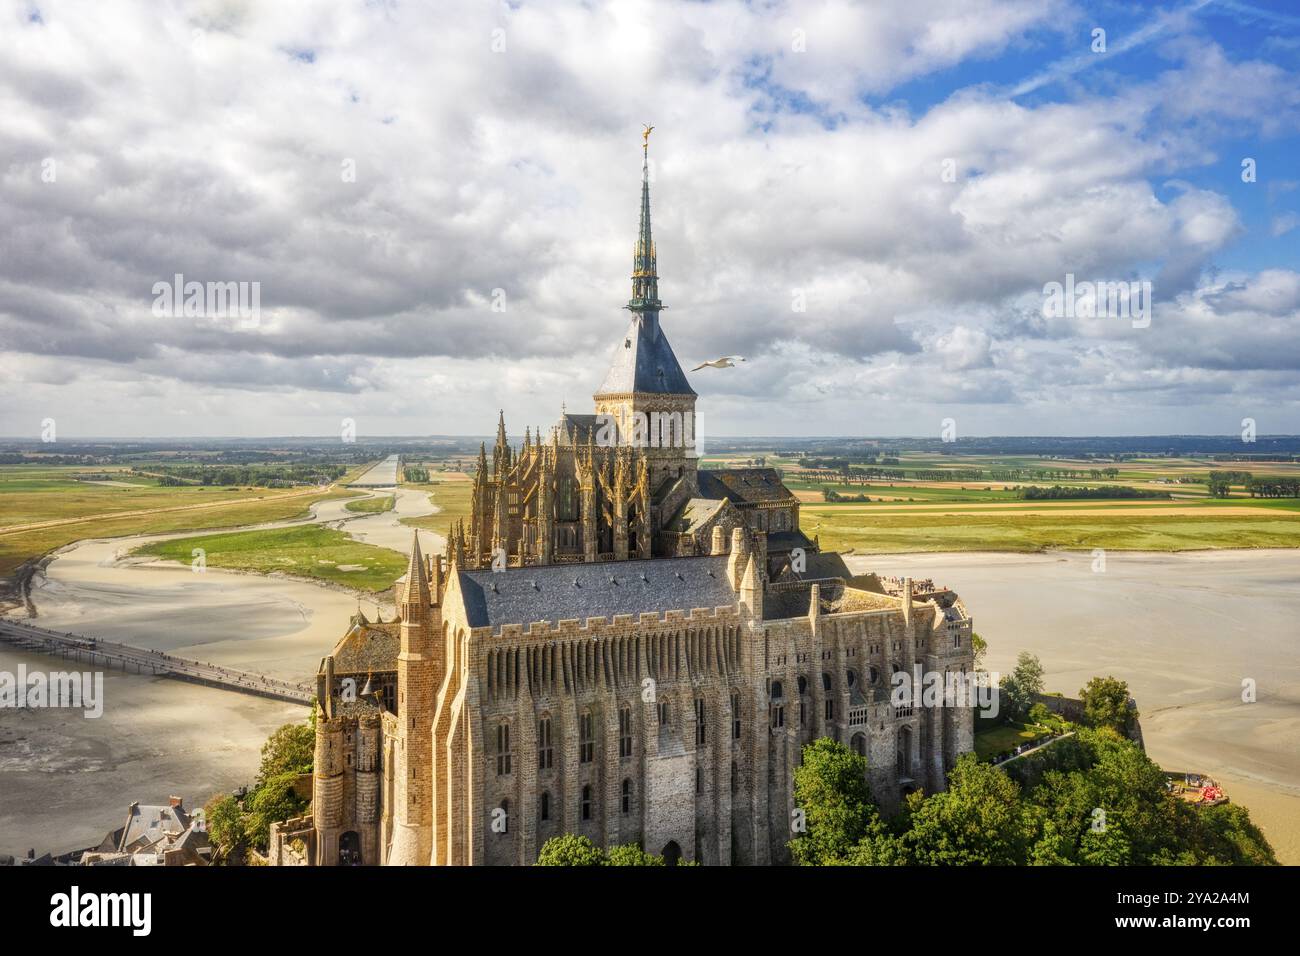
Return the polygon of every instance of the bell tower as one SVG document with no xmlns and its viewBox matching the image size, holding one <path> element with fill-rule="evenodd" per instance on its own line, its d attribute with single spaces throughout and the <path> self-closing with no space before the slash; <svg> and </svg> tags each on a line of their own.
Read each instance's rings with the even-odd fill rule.
<svg viewBox="0 0 1300 956">
<path fill-rule="evenodd" d="M 639 232 L 635 243 L 631 298 L 626 307 L 633 315 L 627 331 L 615 349 L 609 373 L 593 397 L 598 418 L 597 443 L 629 445 L 642 449 L 648 463 L 650 488 L 656 488 L 665 477 L 685 477 L 694 485 L 697 463 L 694 439 L 696 432 L 696 397 L 660 325 L 660 311 L 665 308 L 658 296 L 657 249 L 652 237 L 649 189 L 648 138 L 653 127 L 647 126 L 643 133 L 643 166 Z"/>
</svg>

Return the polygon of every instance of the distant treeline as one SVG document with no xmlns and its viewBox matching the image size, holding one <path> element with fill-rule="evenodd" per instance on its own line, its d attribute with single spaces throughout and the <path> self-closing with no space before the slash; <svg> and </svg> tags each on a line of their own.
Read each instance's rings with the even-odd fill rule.
<svg viewBox="0 0 1300 956">
<path fill-rule="evenodd" d="M 828 502 L 868 502 L 871 500 L 866 494 L 848 495 L 839 493 L 829 488 L 822 488 L 823 499 Z"/>
<path fill-rule="evenodd" d="M 431 479 L 427 467 L 421 465 L 407 464 L 403 466 L 403 474 L 404 480 L 409 482 L 426 483 Z"/>
<path fill-rule="evenodd" d="M 1153 499 L 1170 499 L 1171 495 L 1164 491 L 1141 489 L 1125 486 L 1118 486 L 1094 488 L 1082 487 L 1064 487 L 1060 485 L 1048 487 L 1030 486 L 1016 489 L 1016 497 L 1026 500 Z"/>
<path fill-rule="evenodd" d="M 986 469 L 970 468 L 940 469 L 861 467 L 845 463 L 834 469 L 822 468 L 806 470 L 797 477 L 813 480 L 832 480 L 848 484 L 858 484 L 873 480 L 958 481 L 970 482 L 993 481 L 1001 482 L 1067 480 L 1094 480 L 1113 479 L 1119 476 L 1119 470 L 1113 467 L 1097 469 L 1005 468 Z"/>
<path fill-rule="evenodd" d="M 1248 476 L 1244 483 L 1246 492 L 1252 497 L 1267 498 L 1300 497 L 1300 478 L 1285 478 L 1266 476 Z"/>
<path fill-rule="evenodd" d="M 324 484 L 343 476 L 347 469 L 342 465 L 326 463 L 296 463 L 285 465 L 244 466 L 220 465 L 175 465 L 153 466 L 146 471 L 140 470 L 135 473 L 157 478 L 159 485 L 172 486 L 196 484 L 206 486 L 257 486 L 273 488 L 307 484 Z"/>
</svg>

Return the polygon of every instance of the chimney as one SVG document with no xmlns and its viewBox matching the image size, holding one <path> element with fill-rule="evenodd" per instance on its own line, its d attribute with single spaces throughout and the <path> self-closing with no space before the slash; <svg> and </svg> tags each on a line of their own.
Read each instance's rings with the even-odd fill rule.
<svg viewBox="0 0 1300 956">
<path fill-rule="evenodd" d="M 712 530 L 711 550 L 710 554 L 715 555 L 726 554 L 726 546 L 724 533 L 721 526 L 715 525 Z"/>
<path fill-rule="evenodd" d="M 912 596 L 912 579 L 909 577 L 903 577 L 903 614 L 904 626 L 910 630 L 912 623 L 912 607 L 913 603 Z"/>
<path fill-rule="evenodd" d="M 177 809 L 184 809 L 183 804 L 183 797 L 173 795 L 169 797 L 169 807 Z"/>
<path fill-rule="evenodd" d="M 820 586 L 816 583 L 812 583 L 810 591 L 810 603 L 808 613 L 809 618 L 815 634 L 818 620 L 820 616 Z"/>
</svg>

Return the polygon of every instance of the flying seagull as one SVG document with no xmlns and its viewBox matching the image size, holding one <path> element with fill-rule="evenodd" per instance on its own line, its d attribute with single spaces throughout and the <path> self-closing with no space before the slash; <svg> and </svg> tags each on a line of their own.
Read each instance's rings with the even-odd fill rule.
<svg viewBox="0 0 1300 956">
<path fill-rule="evenodd" d="M 710 361 L 706 361 L 692 369 L 691 371 L 697 371 L 707 367 L 716 368 L 726 368 L 735 367 L 736 363 L 741 362 L 746 362 L 745 358 L 738 356 L 725 356 L 718 359 Z"/>
</svg>

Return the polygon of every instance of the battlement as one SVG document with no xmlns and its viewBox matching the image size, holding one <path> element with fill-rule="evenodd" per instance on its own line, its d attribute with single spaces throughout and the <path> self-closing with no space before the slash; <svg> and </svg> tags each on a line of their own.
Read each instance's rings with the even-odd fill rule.
<svg viewBox="0 0 1300 956">
<path fill-rule="evenodd" d="M 470 630 L 471 639 L 477 641 L 507 642 L 522 640 L 571 639 L 577 637 L 598 637 L 608 630 L 632 628 L 649 628 L 661 625 L 704 625 L 739 621 L 739 610 L 733 604 L 710 608 L 675 609 L 662 612 L 642 612 L 638 614 L 616 614 L 609 617 L 591 616 L 583 620 L 567 618 L 554 623 L 542 620 L 526 624 L 504 624 L 496 628 L 490 626 L 476 627 Z"/>
</svg>

